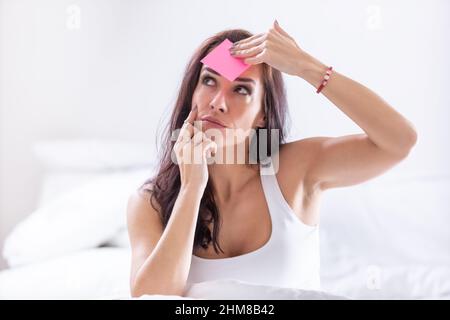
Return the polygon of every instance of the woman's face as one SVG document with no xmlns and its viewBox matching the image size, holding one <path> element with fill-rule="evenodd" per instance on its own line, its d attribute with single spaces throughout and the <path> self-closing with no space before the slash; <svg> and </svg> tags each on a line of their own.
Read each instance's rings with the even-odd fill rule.
<svg viewBox="0 0 450 320">
<path fill-rule="evenodd" d="M 220 145 L 238 144 L 244 142 L 246 137 L 250 134 L 250 129 L 258 127 L 264 127 L 265 121 L 264 111 L 262 107 L 263 88 L 262 79 L 262 65 L 252 65 L 248 69 L 232 82 L 222 76 L 205 65 L 202 65 L 200 76 L 192 100 L 192 106 L 197 105 L 198 109 L 197 117 L 196 121 L 201 121 L 202 129 L 207 136 L 215 136 L 221 132 L 225 139 L 225 134 L 230 134 L 235 136 L 236 141 L 231 141 L 223 139 L 221 143 L 218 139 L 213 139 Z M 225 127 L 216 125 L 209 121 L 202 119 L 207 116 L 223 124 Z"/>
</svg>

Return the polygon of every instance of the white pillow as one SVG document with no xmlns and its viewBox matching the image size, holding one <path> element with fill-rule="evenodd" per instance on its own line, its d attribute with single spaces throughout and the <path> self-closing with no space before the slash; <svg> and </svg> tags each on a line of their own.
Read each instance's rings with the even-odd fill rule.
<svg viewBox="0 0 450 320">
<path fill-rule="evenodd" d="M 39 261 L 64 254 L 98 246 L 114 237 L 126 224 L 126 208 L 129 195 L 137 189 L 150 175 L 150 170 L 135 170 L 135 171 L 111 174 L 106 177 L 95 180 L 62 196 L 48 205 L 37 210 L 16 226 L 8 236 L 5 241 L 3 254 L 8 263 L 12 267 Z"/>
<path fill-rule="evenodd" d="M 82 171 L 122 169 L 151 166 L 154 161 L 154 153 L 153 146 L 149 143 L 121 140 L 80 139 L 72 140 L 57 140 L 43 141 L 39 142 L 34 145 L 34 153 L 46 169 L 55 170 L 75 170 Z"/>
<path fill-rule="evenodd" d="M 376 264 L 388 263 L 395 264 L 407 264 L 411 263 L 424 264 L 428 263 L 444 265 L 450 263 L 450 234 L 445 226 L 450 225 L 450 216 L 448 212 L 448 200 L 450 196 L 450 180 L 444 177 L 424 177 L 393 181 L 386 183 L 377 180 L 349 188 L 336 188 L 325 192 L 321 208 L 321 251 L 323 259 L 330 255 L 346 255 L 356 257 L 362 257 Z"/>
<path fill-rule="evenodd" d="M 44 173 L 37 202 L 37 207 L 43 207 L 65 194 L 102 177 L 107 177 L 112 171 L 104 171 L 100 172 L 90 171 L 83 172 L 63 171 L 50 171 Z"/>
<path fill-rule="evenodd" d="M 126 226 L 120 230 L 109 240 L 103 245 L 111 247 L 127 248 L 131 248 L 131 245 L 129 239 L 128 231 L 126 227 Z"/>
</svg>

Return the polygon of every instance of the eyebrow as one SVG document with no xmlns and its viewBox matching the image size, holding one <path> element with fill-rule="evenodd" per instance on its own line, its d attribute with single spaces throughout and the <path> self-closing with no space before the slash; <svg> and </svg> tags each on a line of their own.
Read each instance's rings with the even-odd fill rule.
<svg viewBox="0 0 450 320">
<path fill-rule="evenodd" d="M 254 80 L 250 78 L 237 78 L 233 81 L 246 82 L 250 82 L 254 84 L 256 84 L 255 80 Z M 221 75 L 214 70 L 208 67 L 205 67 L 203 70 L 207 71 L 214 74 L 218 76 L 220 76 Z"/>
</svg>

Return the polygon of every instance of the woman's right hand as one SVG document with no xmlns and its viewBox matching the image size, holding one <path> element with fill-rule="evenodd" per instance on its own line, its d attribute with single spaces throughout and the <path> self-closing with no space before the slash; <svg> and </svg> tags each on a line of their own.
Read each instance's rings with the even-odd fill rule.
<svg viewBox="0 0 450 320">
<path fill-rule="evenodd" d="M 181 129 L 178 137 L 173 149 L 176 157 L 180 172 L 181 187 L 193 188 L 199 191 L 203 192 L 206 187 L 209 178 L 207 158 L 208 156 L 217 152 L 217 144 L 206 136 L 202 131 L 194 127 L 193 123 L 197 116 L 197 107 L 191 108 L 191 110 L 186 120 Z"/>
</svg>

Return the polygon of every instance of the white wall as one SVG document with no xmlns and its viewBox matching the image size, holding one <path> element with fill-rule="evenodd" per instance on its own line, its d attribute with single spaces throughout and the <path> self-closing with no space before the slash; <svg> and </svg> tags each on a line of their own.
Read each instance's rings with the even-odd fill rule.
<svg viewBox="0 0 450 320">
<path fill-rule="evenodd" d="M 419 133 L 419 142 L 408 160 L 378 179 L 388 179 L 395 176 L 449 176 L 448 164 L 449 111 L 448 78 L 450 49 L 448 39 L 450 3 L 446 1 L 356 1 L 198 1 L 40 0 L 0 0 L 0 244 L 9 230 L 35 208 L 42 176 L 42 169 L 30 150 L 36 140 L 56 138 L 113 138 L 142 140 L 149 143 L 149 156 L 153 154 L 156 129 L 161 117 L 170 110 L 185 65 L 193 50 L 207 37 L 223 29 L 240 27 L 257 33 L 266 31 L 276 17 L 302 48 L 342 73 L 370 87 L 415 124 Z M 353 122 L 302 79 L 286 76 L 293 127 L 292 139 L 317 135 L 339 135 L 363 132 Z M 73 29 L 68 11 L 70 4 L 81 10 L 80 28 Z"/>
</svg>

